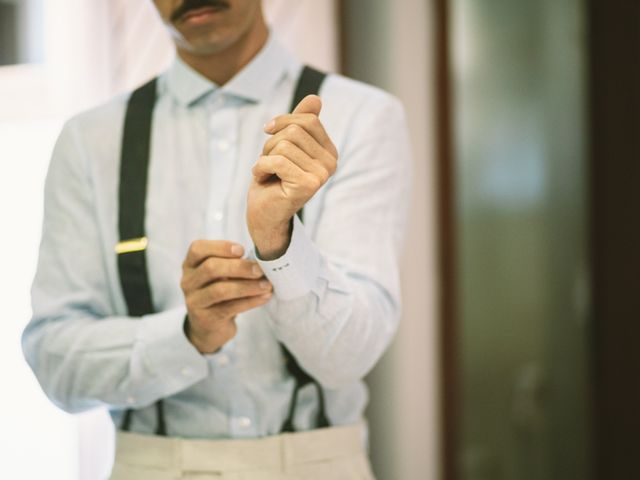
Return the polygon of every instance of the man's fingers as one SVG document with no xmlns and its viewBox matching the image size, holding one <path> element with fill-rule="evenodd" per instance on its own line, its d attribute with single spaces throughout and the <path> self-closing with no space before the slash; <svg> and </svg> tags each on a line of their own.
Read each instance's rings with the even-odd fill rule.
<svg viewBox="0 0 640 480">
<path fill-rule="evenodd" d="M 229 339 L 235 336 L 237 329 L 235 318 L 239 314 L 260 306 L 265 305 L 272 297 L 272 292 L 267 292 L 260 295 L 230 300 L 215 305 L 209 308 L 190 310 L 189 317 L 189 337 L 193 342 L 195 337 L 223 336 Z M 196 347 L 203 353 L 213 353 L 221 344 L 215 341 L 214 346 L 203 344 Z M 194 329 L 197 326 L 197 335 Z"/>
<path fill-rule="evenodd" d="M 211 283 L 216 280 L 224 278 L 239 279 L 258 279 L 264 275 L 259 265 L 254 261 L 243 259 L 231 258 L 209 257 L 204 260 L 194 269 L 184 275 L 181 286 L 184 291 L 191 291 Z"/>
<path fill-rule="evenodd" d="M 265 127 L 265 132 L 271 134 L 275 134 L 291 125 L 298 125 L 311 135 L 318 143 L 332 155 L 337 159 L 337 151 L 335 147 L 317 116 L 312 114 L 289 114 L 276 117 Z"/>
<path fill-rule="evenodd" d="M 265 132 L 273 135 L 292 124 L 296 124 L 304 129 L 324 148 L 335 158 L 337 158 L 337 150 L 330 139 L 318 117 L 322 106 L 320 98 L 315 95 L 308 95 L 299 103 L 291 114 L 277 116 L 265 125 Z"/>
<path fill-rule="evenodd" d="M 195 240 L 190 246 L 185 261 L 185 266 L 194 268 L 206 259 L 210 257 L 237 258 L 241 257 L 244 253 L 244 248 L 240 245 L 233 242 L 222 240 Z"/>
<path fill-rule="evenodd" d="M 318 116 L 320 112 L 322 107 L 322 103 L 320 97 L 316 95 L 307 95 L 302 99 L 294 109 L 292 113 L 294 114 L 309 113 Z"/>
<path fill-rule="evenodd" d="M 300 184 L 304 179 L 305 172 L 297 165 L 282 155 L 264 155 L 259 157 L 258 161 L 253 165 L 252 172 L 256 180 L 260 183 L 267 182 L 274 174 L 283 181 L 293 184 Z"/>
<path fill-rule="evenodd" d="M 292 123 L 275 134 L 265 142 L 262 153 L 264 155 L 269 155 L 280 142 L 285 141 L 291 142 L 297 146 L 311 157 L 319 159 L 327 155 L 327 152 L 302 126 Z"/>
<path fill-rule="evenodd" d="M 285 157 L 306 172 L 316 175 L 324 183 L 328 178 L 330 173 L 324 163 L 330 163 L 330 162 L 310 157 L 310 156 L 296 145 L 286 140 L 283 140 L 276 145 L 269 153 L 269 155 L 279 155 Z"/>
<path fill-rule="evenodd" d="M 266 280 L 223 280 L 211 284 L 203 288 L 193 291 L 186 299 L 188 310 L 197 309 L 203 309 L 208 308 L 226 301 L 261 295 L 272 291 L 272 285 Z"/>
<path fill-rule="evenodd" d="M 272 292 L 261 295 L 227 301 L 212 307 L 217 310 L 218 315 L 222 315 L 224 318 L 234 316 L 265 304 L 272 298 Z"/>
</svg>

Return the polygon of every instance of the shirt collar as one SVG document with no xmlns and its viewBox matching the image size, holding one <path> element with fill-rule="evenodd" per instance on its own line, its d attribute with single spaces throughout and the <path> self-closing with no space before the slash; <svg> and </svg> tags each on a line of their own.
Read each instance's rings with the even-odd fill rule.
<svg viewBox="0 0 640 480">
<path fill-rule="evenodd" d="M 190 106 L 211 92 L 216 90 L 254 102 L 265 100 L 284 75 L 293 74 L 299 65 L 298 61 L 285 50 L 272 33 L 270 33 L 266 44 L 251 61 L 224 85 L 220 87 L 193 69 L 177 56 L 166 74 L 166 89 L 180 103 L 186 106 Z"/>
</svg>

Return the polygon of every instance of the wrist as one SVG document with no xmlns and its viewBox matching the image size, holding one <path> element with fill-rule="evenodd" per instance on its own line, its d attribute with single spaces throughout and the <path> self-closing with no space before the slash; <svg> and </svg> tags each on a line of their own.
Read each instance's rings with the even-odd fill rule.
<svg viewBox="0 0 640 480">
<path fill-rule="evenodd" d="M 262 260 L 273 260 L 282 256 L 288 248 L 290 243 L 293 226 L 293 221 L 291 219 L 286 222 L 278 225 L 268 227 L 256 228 L 250 231 L 256 250 L 258 257 Z"/>
<path fill-rule="evenodd" d="M 193 325 L 188 314 L 185 317 L 183 326 L 184 334 L 192 345 L 202 354 L 212 354 L 217 352 L 228 340 L 225 336 L 218 332 L 213 332 L 209 331 L 205 332 L 199 332 L 193 328 Z M 233 324 L 233 319 L 229 321 Z"/>
</svg>

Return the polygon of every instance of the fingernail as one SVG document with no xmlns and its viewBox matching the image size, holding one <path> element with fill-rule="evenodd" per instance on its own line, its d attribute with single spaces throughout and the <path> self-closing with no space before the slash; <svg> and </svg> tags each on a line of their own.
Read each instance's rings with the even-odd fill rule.
<svg viewBox="0 0 640 480">
<path fill-rule="evenodd" d="M 267 299 L 271 298 L 272 294 L 272 292 L 271 292 L 264 294 L 259 297 L 266 299 Z"/>
<path fill-rule="evenodd" d="M 252 268 L 252 273 L 257 276 L 261 276 L 262 275 L 262 271 L 258 265 L 254 265 Z"/>
<path fill-rule="evenodd" d="M 240 245 L 239 245 L 236 244 L 231 247 L 231 253 L 238 256 L 242 255 L 244 251 L 244 248 Z"/>
<path fill-rule="evenodd" d="M 265 124 L 264 127 L 264 131 L 266 132 L 270 132 L 275 126 L 275 120 L 271 120 L 271 121 Z"/>
<path fill-rule="evenodd" d="M 261 281 L 259 284 L 260 288 L 264 289 L 268 289 L 270 285 L 271 284 L 267 281 Z"/>
</svg>

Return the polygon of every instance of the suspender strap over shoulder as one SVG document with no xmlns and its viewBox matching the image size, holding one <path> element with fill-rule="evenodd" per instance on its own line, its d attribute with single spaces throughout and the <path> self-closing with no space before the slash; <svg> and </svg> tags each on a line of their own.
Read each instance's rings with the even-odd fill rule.
<svg viewBox="0 0 640 480">
<path fill-rule="evenodd" d="M 295 432 L 294 421 L 299 392 L 302 388 L 311 383 L 315 386 L 318 397 L 318 409 L 316 421 L 316 427 L 321 428 L 330 426 L 326 413 L 324 395 L 321 385 L 306 372 L 302 369 L 293 355 L 282 343 L 281 349 L 285 358 L 287 370 L 294 379 L 294 388 L 288 414 L 281 428 L 281 432 Z M 308 95 L 318 93 L 323 82 L 327 75 L 306 65 L 301 72 L 289 110 L 291 113 L 301 100 Z M 301 209 L 296 213 L 302 222 L 304 219 L 304 210 Z"/>
<path fill-rule="evenodd" d="M 118 255 L 118 267 L 124 296 L 130 316 L 141 316 L 153 312 L 152 296 L 147 274 L 146 257 L 146 247 L 147 243 L 144 225 L 149 160 L 150 156 L 150 135 L 152 118 L 156 95 L 156 80 L 155 78 L 132 93 L 127 107 L 124 124 L 121 157 L 119 193 L 119 228 L 120 242 L 116 248 Z"/>
<path fill-rule="evenodd" d="M 147 268 L 146 255 L 147 239 L 144 226 L 145 217 L 152 120 L 156 97 L 156 79 L 154 78 L 133 92 L 129 100 L 126 111 L 123 130 L 119 186 L 119 211 L 118 224 L 120 240 L 116 248 L 119 276 L 129 315 L 139 317 L 154 312 L 152 297 Z M 156 403 L 157 417 L 156 434 L 166 436 L 166 431 L 162 400 Z M 132 410 L 125 411 L 121 427 L 125 432 L 130 429 Z"/>
<path fill-rule="evenodd" d="M 323 82 L 326 77 L 326 74 L 306 65 L 302 71 L 299 78 L 292 101 L 290 105 L 289 111 L 292 112 L 301 100 L 308 95 L 318 93 Z"/>
<path fill-rule="evenodd" d="M 130 316 L 138 317 L 154 312 L 152 297 L 147 268 L 146 249 L 148 243 L 144 227 L 153 111 L 155 106 L 157 81 L 155 78 L 133 92 L 128 102 L 125 116 L 122 142 L 119 193 L 119 211 L 118 224 L 120 241 L 116 247 L 119 275 L 124 296 Z M 288 415 L 283 424 L 282 431 L 294 431 L 293 423 L 298 395 L 301 388 L 310 383 L 314 384 L 318 393 L 318 406 L 317 427 L 330 426 L 326 416 L 323 390 L 317 381 L 307 374 L 298 364 L 294 356 L 281 344 L 282 351 L 286 361 L 287 368 L 295 383 Z M 300 75 L 291 104 L 290 111 L 308 94 L 317 94 L 326 75 L 305 65 Z M 166 424 L 162 399 L 156 403 L 157 423 L 155 435 L 166 435 Z M 121 429 L 127 432 L 130 428 L 133 410 L 126 410 Z M 298 214 L 302 221 L 304 212 L 300 210 Z"/>
</svg>

